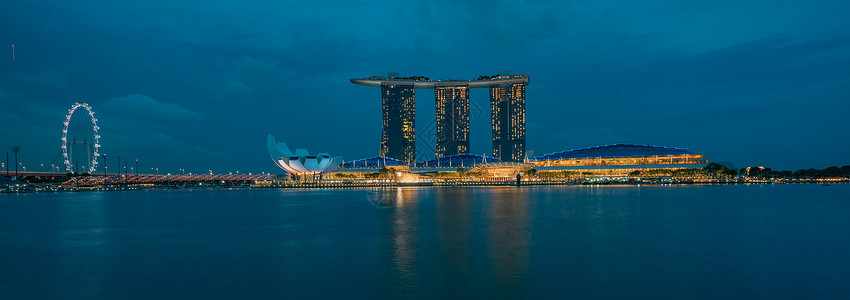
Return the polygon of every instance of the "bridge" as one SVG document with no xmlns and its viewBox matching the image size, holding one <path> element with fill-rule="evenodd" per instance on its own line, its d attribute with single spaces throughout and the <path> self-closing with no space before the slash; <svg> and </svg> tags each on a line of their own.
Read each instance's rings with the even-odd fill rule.
<svg viewBox="0 0 850 300">
<path fill-rule="evenodd" d="M 99 175 L 77 176 L 70 175 L 66 173 L 52 172 L 18 172 L 17 180 L 29 183 L 47 183 L 77 186 L 120 185 L 150 184 L 157 185 L 176 185 L 200 183 L 211 183 L 229 185 L 239 185 L 252 183 L 258 181 L 264 181 L 276 179 L 277 175 L 267 174 L 205 174 L 179 175 L 154 175 L 150 174 L 134 175 Z M 10 171 L 9 177 L 14 177 L 15 173 Z M 0 172 L 0 176 L 6 176 L 5 172 Z"/>
<path fill-rule="evenodd" d="M 64 184 L 76 186 L 122 185 L 152 184 L 155 185 L 176 185 L 202 183 L 219 184 L 236 185 L 247 184 L 259 181 L 266 181 L 275 179 L 276 175 L 264 174 L 195 174 L 193 175 L 122 175 L 90 176 L 74 177 L 69 180 L 64 182 Z"/>
</svg>

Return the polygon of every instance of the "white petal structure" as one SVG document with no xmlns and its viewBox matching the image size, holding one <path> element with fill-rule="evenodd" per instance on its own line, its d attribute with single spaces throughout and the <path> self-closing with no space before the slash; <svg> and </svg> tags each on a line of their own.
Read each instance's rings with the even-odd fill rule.
<svg viewBox="0 0 850 300">
<path fill-rule="evenodd" d="M 342 156 L 332 157 L 327 153 L 321 153 L 317 155 L 310 155 L 306 149 L 296 149 L 295 153 L 292 152 L 286 143 L 278 143 L 273 135 L 269 134 L 267 140 L 268 150 L 271 157 L 277 166 L 285 170 L 290 173 L 309 173 L 330 172 L 337 169 L 342 162 Z"/>
</svg>

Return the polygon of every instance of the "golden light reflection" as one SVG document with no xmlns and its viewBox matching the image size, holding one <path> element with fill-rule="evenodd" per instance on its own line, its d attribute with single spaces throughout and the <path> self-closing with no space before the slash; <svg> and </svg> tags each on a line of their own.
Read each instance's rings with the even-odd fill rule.
<svg viewBox="0 0 850 300">
<path fill-rule="evenodd" d="M 490 249 L 490 257 L 493 268 L 493 273 L 499 283 L 499 288 L 506 293 L 516 292 L 521 289 L 522 281 L 528 269 L 529 241 L 530 243 L 526 192 L 513 188 L 495 189 L 491 199 L 491 205 L 489 213 L 490 235 L 489 241 Z M 520 295 L 503 294 L 508 298 L 516 297 Z"/>
<path fill-rule="evenodd" d="M 403 292 L 407 292 L 419 290 L 418 286 L 416 265 L 417 259 L 417 247 L 419 227 L 418 216 L 418 211 L 415 209 L 409 209 L 405 207 L 405 197 L 412 200 L 416 198 L 415 190 L 400 188 L 396 188 L 395 191 L 389 191 L 395 198 L 396 205 L 393 208 L 393 216 L 391 228 L 392 239 L 391 244 L 392 265 L 393 277 L 396 282 L 393 287 Z"/>
</svg>

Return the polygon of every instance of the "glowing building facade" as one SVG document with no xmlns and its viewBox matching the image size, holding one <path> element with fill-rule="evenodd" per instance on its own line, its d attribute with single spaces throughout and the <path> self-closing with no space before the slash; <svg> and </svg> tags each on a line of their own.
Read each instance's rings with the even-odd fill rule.
<svg viewBox="0 0 850 300">
<path fill-rule="evenodd" d="M 436 115 L 436 139 L 435 156 L 438 158 L 460 154 L 469 153 L 469 90 L 468 85 L 437 85 L 435 89 Z"/>
<path fill-rule="evenodd" d="M 337 169 L 342 162 L 342 156 L 332 157 L 327 153 L 320 153 L 316 155 L 310 155 L 306 149 L 298 149 L 293 153 L 286 143 L 278 143 L 273 135 L 269 134 L 267 138 L 267 145 L 269 153 L 273 161 L 277 166 L 291 174 L 317 174 L 331 172 Z"/>
<path fill-rule="evenodd" d="M 382 138 L 380 152 L 380 156 L 389 157 L 403 161 L 409 165 L 415 163 L 415 93 L 414 86 L 409 84 L 403 84 L 383 83 L 381 85 L 383 117 L 382 134 Z"/>
<path fill-rule="evenodd" d="M 491 97 L 491 113 L 493 125 L 493 155 L 503 161 L 520 161 L 524 160 L 525 144 L 525 86 L 529 84 L 529 76 L 504 74 L 489 76 L 481 76 L 474 80 L 432 80 L 423 76 L 400 77 L 395 72 L 385 76 L 377 76 L 349 80 L 354 84 L 381 88 L 382 98 L 383 120 L 380 156 L 398 159 L 409 165 L 415 165 L 415 89 L 435 89 L 436 119 L 435 156 L 438 158 L 470 152 L 469 141 L 470 108 L 469 95 L 469 88 L 490 88 Z"/>
<path fill-rule="evenodd" d="M 503 84 L 494 84 L 490 86 L 490 99 L 491 121 L 493 148 L 493 156 L 503 161 L 523 161 L 526 147 L 525 108 L 525 84 L 519 83 L 505 83 Z"/>
<path fill-rule="evenodd" d="M 578 173 L 589 173 L 597 175 L 626 175 L 634 171 L 643 171 L 659 169 L 666 170 L 673 170 L 705 167 L 708 162 L 702 155 L 683 148 L 653 146 L 649 145 L 625 144 L 613 144 L 579 149 L 567 150 L 534 157 L 528 161 L 540 172 L 571 171 Z"/>
</svg>

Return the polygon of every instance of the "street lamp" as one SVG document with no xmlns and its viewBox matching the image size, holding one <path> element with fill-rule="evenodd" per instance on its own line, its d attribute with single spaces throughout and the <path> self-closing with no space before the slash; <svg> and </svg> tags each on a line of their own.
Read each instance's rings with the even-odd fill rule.
<svg viewBox="0 0 850 300">
<path fill-rule="evenodd" d="M 15 170 L 16 178 L 18 175 L 18 160 L 17 158 L 20 151 L 20 147 L 16 146 L 15 145 L 12 149 L 12 151 L 15 155 Z"/>
</svg>

